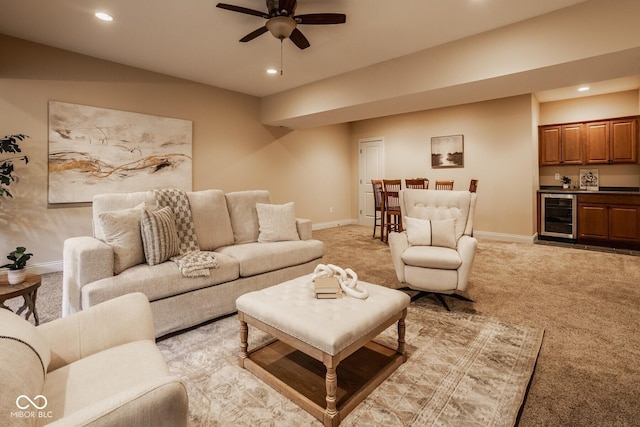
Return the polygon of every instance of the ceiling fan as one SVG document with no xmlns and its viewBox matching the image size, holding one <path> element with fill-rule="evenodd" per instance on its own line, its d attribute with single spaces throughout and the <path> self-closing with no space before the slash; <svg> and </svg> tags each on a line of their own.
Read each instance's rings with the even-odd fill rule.
<svg viewBox="0 0 640 427">
<path fill-rule="evenodd" d="M 295 15 L 295 11 L 297 4 L 297 0 L 266 0 L 267 12 L 263 12 L 239 6 L 222 3 L 218 3 L 216 7 L 232 11 L 251 15 L 261 17 L 267 20 L 264 26 L 257 29 L 243 37 L 239 42 L 247 42 L 252 40 L 268 31 L 275 37 L 281 40 L 288 38 L 300 49 L 305 49 L 311 45 L 307 39 L 297 27 L 298 24 L 305 25 L 320 25 L 341 24 L 346 22 L 346 15 L 335 13 L 317 13 L 311 14 Z"/>
</svg>

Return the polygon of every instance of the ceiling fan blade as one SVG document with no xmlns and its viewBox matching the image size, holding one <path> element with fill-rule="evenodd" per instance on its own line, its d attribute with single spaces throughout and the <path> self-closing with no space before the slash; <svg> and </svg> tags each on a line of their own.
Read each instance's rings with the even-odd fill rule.
<svg viewBox="0 0 640 427">
<path fill-rule="evenodd" d="M 317 13 L 315 14 L 306 14 L 294 16 L 294 18 L 298 24 L 313 25 L 341 24 L 346 22 L 346 14 L 330 13 Z"/>
<path fill-rule="evenodd" d="M 261 17 L 268 19 L 269 15 L 264 12 L 259 11 L 239 6 L 222 3 L 217 3 L 216 7 L 232 11 L 251 15 Z"/>
<path fill-rule="evenodd" d="M 242 42 L 246 42 L 250 41 L 267 32 L 268 31 L 266 27 L 267 26 L 264 26 L 259 28 L 248 34 L 238 41 Z"/>
<path fill-rule="evenodd" d="M 309 48 L 310 44 L 306 37 L 296 28 L 295 28 L 289 37 L 294 44 L 300 49 L 304 49 Z"/>
</svg>

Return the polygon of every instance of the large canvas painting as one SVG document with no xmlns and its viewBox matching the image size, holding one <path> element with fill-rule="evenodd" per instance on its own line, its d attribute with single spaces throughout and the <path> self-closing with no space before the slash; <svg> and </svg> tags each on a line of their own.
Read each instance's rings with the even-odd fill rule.
<svg viewBox="0 0 640 427">
<path fill-rule="evenodd" d="M 174 188 L 188 191 L 192 190 L 192 121 L 183 120 L 54 101 L 49 101 L 49 158 L 48 203 L 67 203 L 90 202 L 95 194 L 142 191 L 159 188 Z"/>
</svg>

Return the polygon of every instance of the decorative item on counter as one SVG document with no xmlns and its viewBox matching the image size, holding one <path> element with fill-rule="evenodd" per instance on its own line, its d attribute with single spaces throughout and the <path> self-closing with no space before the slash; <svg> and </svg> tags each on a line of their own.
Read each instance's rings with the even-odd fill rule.
<svg viewBox="0 0 640 427">
<path fill-rule="evenodd" d="M 8 268 L 8 280 L 11 285 L 15 285 L 21 283 L 26 278 L 26 262 L 34 255 L 31 253 L 26 253 L 26 247 L 17 247 L 15 251 L 10 252 L 7 258 L 13 262 L 0 266 L 0 268 Z"/>
<path fill-rule="evenodd" d="M 570 178 L 566 176 L 562 176 L 561 181 L 562 181 L 562 185 L 563 189 L 569 189 L 570 183 L 571 185 L 571 180 Z"/>
<path fill-rule="evenodd" d="M 584 190 L 593 191 L 599 191 L 599 180 L 598 169 L 580 169 L 580 189 Z"/>
</svg>

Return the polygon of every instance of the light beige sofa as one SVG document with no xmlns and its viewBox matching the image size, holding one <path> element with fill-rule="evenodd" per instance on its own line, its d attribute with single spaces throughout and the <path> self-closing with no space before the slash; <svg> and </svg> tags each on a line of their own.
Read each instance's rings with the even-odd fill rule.
<svg viewBox="0 0 640 427">
<path fill-rule="evenodd" d="M 97 195 L 93 200 L 94 236 L 68 238 L 64 243 L 63 292 L 63 316 L 131 292 L 143 292 L 151 303 L 157 337 L 181 330 L 236 311 L 235 300 L 244 293 L 264 288 L 311 272 L 322 259 L 324 252 L 323 242 L 312 239 L 311 220 L 293 218 L 295 239 L 264 242 L 258 241 L 261 237 L 260 219 L 256 208 L 257 204 L 270 206 L 270 198 L 269 192 L 265 190 L 240 191 L 225 194 L 220 190 L 206 190 L 187 193 L 200 250 L 213 251 L 219 267 L 211 270 L 208 277 L 183 277 L 173 260 L 154 265 L 147 265 L 141 243 L 120 247 L 104 233 L 105 218 L 109 217 L 116 224 L 122 223 L 122 229 L 130 228 L 125 219 L 118 219 L 119 213 L 134 209 L 143 203 L 147 206 L 155 206 L 156 200 L 153 191 L 129 193 Z M 132 266 L 122 263 L 122 258 L 132 257 L 128 250 L 144 257 Z"/>
<path fill-rule="evenodd" d="M 186 426 L 188 421 L 188 398 L 185 386 L 181 380 L 171 374 L 156 344 L 149 302 L 143 294 L 135 293 L 111 300 L 70 316 L 35 326 L 8 310 L 0 310 L 0 426 L 153 426 Z"/>
</svg>

